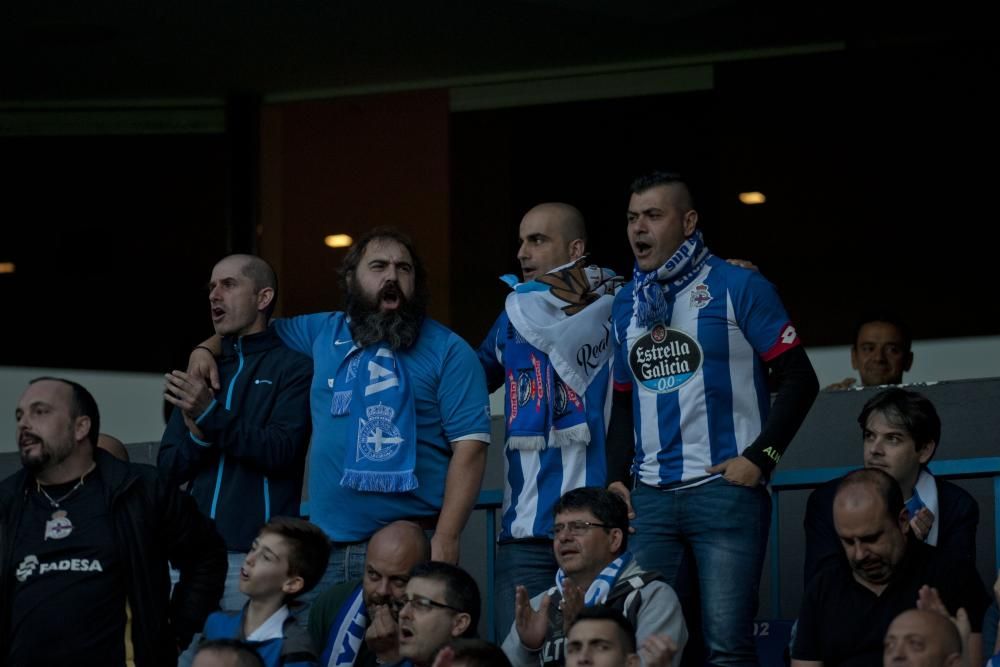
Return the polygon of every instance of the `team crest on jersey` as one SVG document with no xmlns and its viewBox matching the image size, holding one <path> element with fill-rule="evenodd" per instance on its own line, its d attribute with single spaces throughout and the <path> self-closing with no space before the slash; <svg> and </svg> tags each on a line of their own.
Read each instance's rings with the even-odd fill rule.
<svg viewBox="0 0 1000 667">
<path fill-rule="evenodd" d="M 62 539 L 69 536 L 73 530 L 73 525 L 69 519 L 66 511 L 58 510 L 52 513 L 50 520 L 46 521 L 44 537 L 45 540 L 52 539 Z"/>
<path fill-rule="evenodd" d="M 698 342 L 686 332 L 668 327 L 662 324 L 657 324 L 648 332 L 637 339 L 632 345 L 629 352 L 629 366 L 638 383 L 647 390 L 658 393 L 669 393 L 677 390 L 689 381 L 701 368 L 704 357 L 703 352 Z"/>
<path fill-rule="evenodd" d="M 398 452 L 404 440 L 399 430 L 393 422 L 395 411 L 389 406 L 380 404 L 366 408 L 367 419 L 359 419 L 357 446 L 357 460 L 366 459 L 376 462 L 384 462 L 394 457 Z"/>
<path fill-rule="evenodd" d="M 710 293 L 707 285 L 703 283 L 696 284 L 691 292 L 690 301 L 690 306 L 693 308 L 699 309 L 703 308 L 709 304 L 713 297 Z"/>
</svg>

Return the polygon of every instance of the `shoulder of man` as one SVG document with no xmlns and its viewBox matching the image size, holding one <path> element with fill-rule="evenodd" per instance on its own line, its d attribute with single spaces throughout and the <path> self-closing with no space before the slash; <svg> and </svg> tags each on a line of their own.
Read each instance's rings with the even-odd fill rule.
<svg viewBox="0 0 1000 667">
<path fill-rule="evenodd" d="M 353 598 L 353 594 L 361 585 L 361 580 L 355 580 L 334 585 L 320 592 L 309 609 L 307 623 L 312 639 L 317 647 L 322 648 L 325 644 L 335 621 L 342 607 Z"/>
<path fill-rule="evenodd" d="M 635 280 L 630 280 L 620 287 L 615 295 L 613 303 L 613 308 L 617 308 L 621 304 L 630 304 L 634 298 Z"/>
<path fill-rule="evenodd" d="M 832 510 L 833 501 L 836 494 L 837 487 L 843 478 L 839 477 L 823 483 L 810 492 L 807 501 L 807 511 L 816 511 L 823 510 L 828 508 Z"/>
<path fill-rule="evenodd" d="M 447 357 L 450 349 L 458 348 L 470 354 L 469 360 L 475 361 L 478 366 L 478 360 L 473 349 L 466 340 L 444 325 L 428 317 L 423 321 L 420 335 L 413 349 L 418 350 L 423 354 L 429 353 L 442 358 Z"/>
<path fill-rule="evenodd" d="M 314 610 L 336 614 L 339 609 L 351 599 L 353 593 L 361 584 L 361 580 L 354 580 L 336 584 L 319 593 L 310 609 L 310 617 Z"/>
<path fill-rule="evenodd" d="M 94 447 L 94 458 L 96 469 L 107 492 L 112 495 L 126 486 L 130 487 L 138 482 L 144 489 L 156 489 L 160 481 L 160 473 L 154 465 L 122 461 L 101 449 Z"/>
<path fill-rule="evenodd" d="M 22 467 L 5 478 L 0 483 L 0 503 L 5 502 L 11 499 L 22 490 L 27 480 L 27 473 Z"/>
<path fill-rule="evenodd" d="M 978 504 L 974 497 L 967 491 L 961 487 L 947 480 L 935 476 L 935 482 L 937 486 L 939 497 L 939 503 L 943 512 L 945 505 L 953 506 L 970 512 L 972 508 L 978 511 Z"/>
<path fill-rule="evenodd" d="M 279 368 L 288 367 L 295 369 L 307 369 L 311 374 L 313 366 L 312 360 L 309 356 L 288 347 L 280 343 L 278 346 L 266 351 L 267 359 Z"/>
<path fill-rule="evenodd" d="M 313 643 L 306 629 L 299 624 L 294 616 L 290 614 L 286 619 L 283 625 L 283 639 L 281 650 L 282 664 L 286 665 L 299 663 L 306 664 L 315 664 L 317 655 L 313 647 Z"/>
</svg>

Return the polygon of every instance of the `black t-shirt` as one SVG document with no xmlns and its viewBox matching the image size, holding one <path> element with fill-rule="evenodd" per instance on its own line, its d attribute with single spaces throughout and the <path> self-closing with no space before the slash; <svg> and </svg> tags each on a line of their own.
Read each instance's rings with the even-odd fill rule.
<svg viewBox="0 0 1000 667">
<path fill-rule="evenodd" d="M 11 667 L 48 665 L 103 666 L 125 665 L 125 613 L 126 595 L 123 572 L 115 542 L 110 513 L 97 475 L 92 475 L 64 501 L 59 501 L 77 482 L 43 488 L 61 506 L 57 509 L 35 488 L 30 489 L 15 543 L 11 638 L 7 662 Z"/>
<path fill-rule="evenodd" d="M 819 572 L 807 587 L 798 621 L 792 657 L 800 660 L 822 661 L 826 667 L 838 665 L 878 667 L 882 665 L 883 639 L 890 623 L 899 613 L 916 607 L 919 589 L 925 584 L 936 588 L 952 616 L 962 606 L 968 612 L 973 632 L 979 633 L 986 608 L 991 601 L 975 569 L 964 562 L 956 565 L 941 558 L 939 550 L 910 538 L 905 557 L 885 590 L 879 596 L 856 581 L 846 560 L 842 559 Z"/>
</svg>

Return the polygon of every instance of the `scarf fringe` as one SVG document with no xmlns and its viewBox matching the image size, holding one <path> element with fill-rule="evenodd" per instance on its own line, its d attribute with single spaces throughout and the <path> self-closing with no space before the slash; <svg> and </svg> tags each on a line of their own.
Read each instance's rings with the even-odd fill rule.
<svg viewBox="0 0 1000 667">
<path fill-rule="evenodd" d="M 353 390 L 334 391 L 332 406 L 331 410 L 332 414 L 337 416 L 350 414 L 350 406 L 352 398 Z"/>
<path fill-rule="evenodd" d="M 537 435 L 531 436 L 512 436 L 507 439 L 507 448 L 522 451 L 540 451 L 545 449 L 546 444 L 544 436 Z"/>
<path fill-rule="evenodd" d="M 553 429 L 550 434 L 549 446 L 556 448 L 564 448 L 578 446 L 587 447 L 590 441 L 590 433 L 589 426 L 585 423 L 581 423 L 564 429 Z"/>
<path fill-rule="evenodd" d="M 360 491 L 387 493 L 396 493 L 412 491 L 418 488 L 419 484 L 413 470 L 393 472 L 377 472 L 346 469 L 341 480 L 341 485 Z"/>
</svg>

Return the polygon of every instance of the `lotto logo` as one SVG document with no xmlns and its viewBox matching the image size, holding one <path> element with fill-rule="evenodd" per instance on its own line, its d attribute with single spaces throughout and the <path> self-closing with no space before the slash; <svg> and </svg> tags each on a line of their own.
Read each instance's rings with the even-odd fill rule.
<svg viewBox="0 0 1000 667">
<path fill-rule="evenodd" d="M 797 333 L 794 327 L 789 323 L 783 331 L 781 335 L 781 339 L 783 343 L 787 345 L 791 345 L 795 341 L 797 337 Z"/>
<path fill-rule="evenodd" d="M 39 561 L 35 555 L 27 555 L 24 559 L 18 566 L 16 572 L 16 577 L 19 582 L 24 582 L 28 577 L 32 575 L 39 565 Z"/>
</svg>

